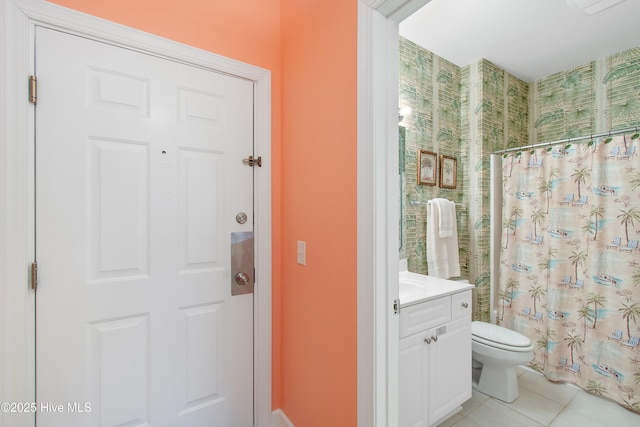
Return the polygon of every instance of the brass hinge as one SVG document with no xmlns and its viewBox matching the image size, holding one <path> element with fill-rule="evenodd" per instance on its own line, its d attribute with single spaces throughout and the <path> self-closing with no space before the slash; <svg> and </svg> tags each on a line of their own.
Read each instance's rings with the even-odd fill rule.
<svg viewBox="0 0 640 427">
<path fill-rule="evenodd" d="M 253 156 L 249 156 L 249 158 L 247 159 L 243 159 L 243 164 L 253 167 L 256 165 L 259 167 L 263 166 L 262 165 L 262 158 L 260 157 L 254 158 Z"/>
<path fill-rule="evenodd" d="M 31 289 L 35 291 L 37 289 L 38 281 L 38 271 L 37 262 L 34 261 L 31 265 Z"/>
<path fill-rule="evenodd" d="M 399 299 L 395 299 L 393 302 L 393 306 L 394 314 L 399 314 L 400 308 L 400 301 Z"/>
<path fill-rule="evenodd" d="M 37 104 L 37 78 L 34 76 L 30 76 L 29 79 L 29 102 L 33 103 L 34 105 Z"/>
</svg>

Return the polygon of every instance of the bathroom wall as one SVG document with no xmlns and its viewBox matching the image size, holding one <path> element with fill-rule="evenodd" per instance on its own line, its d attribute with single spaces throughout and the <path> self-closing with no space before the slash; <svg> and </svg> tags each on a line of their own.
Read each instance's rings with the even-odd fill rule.
<svg viewBox="0 0 640 427">
<path fill-rule="evenodd" d="M 460 116 L 460 68 L 408 40 L 400 37 L 400 59 L 399 84 L 400 104 L 402 109 L 410 108 L 412 113 L 404 115 L 400 125 L 405 128 L 404 151 L 401 155 L 406 160 L 401 164 L 403 189 L 402 215 L 403 219 L 401 258 L 407 258 L 410 271 L 427 274 L 426 249 L 426 206 L 411 206 L 411 200 L 425 202 L 435 197 L 446 198 L 463 204 L 463 208 L 458 208 L 458 229 L 460 249 L 461 276 L 468 279 L 468 226 L 467 201 L 463 198 L 468 181 L 468 159 L 466 145 L 461 139 Z M 446 189 L 435 186 L 417 185 L 417 162 L 419 150 L 426 150 L 457 158 L 457 189 Z"/>
<path fill-rule="evenodd" d="M 404 117 L 400 125 L 406 127 L 403 184 L 403 211 L 404 229 L 400 257 L 407 257 L 409 270 L 428 274 L 425 249 L 426 213 L 424 206 L 411 207 L 410 200 L 426 201 L 434 197 L 444 197 L 462 204 L 457 210 L 461 271 L 461 275 L 477 285 L 474 309 L 475 317 L 488 321 L 490 292 L 489 283 L 489 154 L 495 150 L 527 143 L 528 105 L 528 84 L 512 76 L 485 60 L 461 68 L 401 37 L 400 42 L 400 107 L 411 107 L 411 114 Z M 457 157 L 457 189 L 451 190 L 432 186 L 418 185 L 416 172 L 417 152 L 421 149 Z"/>
<path fill-rule="evenodd" d="M 518 146 L 528 143 L 528 98 L 529 84 L 513 76 L 486 60 L 481 60 L 462 68 L 462 121 L 463 137 L 467 144 L 467 154 L 469 158 L 469 182 L 467 195 L 469 202 L 470 252 L 469 261 L 472 282 L 476 284 L 474 292 L 474 318 L 485 321 L 490 320 L 490 189 L 490 154 L 494 151 L 513 146 Z"/>
<path fill-rule="evenodd" d="M 640 46 L 604 58 L 598 59 L 578 67 L 556 73 L 531 84 L 532 112 L 531 141 L 536 142 L 543 142 L 581 136 L 640 125 Z"/>
<path fill-rule="evenodd" d="M 528 83 L 513 76 L 486 60 L 481 60 L 461 68 L 401 37 L 400 42 L 400 106 L 410 106 L 413 112 L 400 123 L 406 127 L 403 185 L 403 239 L 399 257 L 407 257 L 410 271 L 427 273 L 425 249 L 426 212 L 423 207 L 410 207 L 409 200 L 427 200 L 433 197 L 445 197 L 466 205 L 458 212 L 460 257 L 463 274 L 477 285 L 474 309 L 475 318 L 489 320 L 489 238 L 489 205 L 490 153 L 500 149 L 581 136 L 640 125 L 640 47 L 625 51 Z M 458 188 L 453 191 L 416 184 L 415 168 L 418 148 L 453 155 L 458 158 Z"/>
</svg>

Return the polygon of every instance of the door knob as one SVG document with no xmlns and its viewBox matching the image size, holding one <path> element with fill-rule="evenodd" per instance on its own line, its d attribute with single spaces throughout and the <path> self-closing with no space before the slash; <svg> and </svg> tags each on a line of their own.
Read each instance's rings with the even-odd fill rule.
<svg viewBox="0 0 640 427">
<path fill-rule="evenodd" d="M 234 278 L 236 283 L 241 286 L 244 286 L 248 284 L 250 279 L 248 275 L 244 272 L 240 272 L 236 274 Z"/>
</svg>

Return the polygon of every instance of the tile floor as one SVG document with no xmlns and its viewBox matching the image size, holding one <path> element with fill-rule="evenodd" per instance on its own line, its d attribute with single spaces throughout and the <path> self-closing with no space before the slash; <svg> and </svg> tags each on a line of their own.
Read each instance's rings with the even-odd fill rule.
<svg viewBox="0 0 640 427">
<path fill-rule="evenodd" d="M 537 427 L 541 426 L 558 427 L 640 427 L 640 415 L 628 410 L 614 402 L 591 395 L 571 385 L 554 383 L 547 380 L 540 374 L 527 368 L 518 368 L 520 396 L 512 403 L 508 404 L 473 390 L 472 398 L 463 405 L 463 410 L 438 426 L 441 427 Z"/>
</svg>

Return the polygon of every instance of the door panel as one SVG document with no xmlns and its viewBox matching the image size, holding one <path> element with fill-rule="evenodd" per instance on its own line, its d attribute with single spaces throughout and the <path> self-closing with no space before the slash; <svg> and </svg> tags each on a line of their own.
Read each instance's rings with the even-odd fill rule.
<svg viewBox="0 0 640 427">
<path fill-rule="evenodd" d="M 112 140 L 90 137 L 87 141 L 88 158 L 87 171 L 87 189 L 88 207 L 87 212 L 89 272 L 90 281 L 119 280 L 147 274 L 148 270 L 148 190 L 148 146 L 135 141 Z"/>
<path fill-rule="evenodd" d="M 65 411 L 54 413 L 43 411 L 37 414 L 38 426 L 249 426 L 253 424 L 253 294 L 230 296 L 230 232 L 253 231 L 253 171 L 241 161 L 253 153 L 253 86 L 251 82 L 47 29 L 36 28 L 36 62 L 40 96 L 36 110 L 36 244 L 41 283 L 36 294 L 37 401 L 64 404 Z M 75 411 L 67 403 L 89 404 L 90 412 Z M 235 220 L 237 212 L 246 212 L 249 221 L 239 225 Z"/>
</svg>

